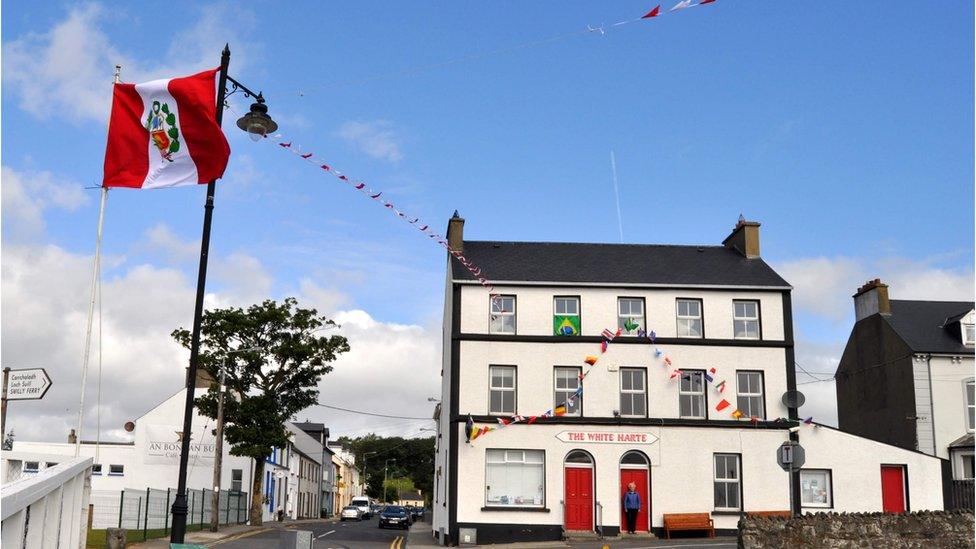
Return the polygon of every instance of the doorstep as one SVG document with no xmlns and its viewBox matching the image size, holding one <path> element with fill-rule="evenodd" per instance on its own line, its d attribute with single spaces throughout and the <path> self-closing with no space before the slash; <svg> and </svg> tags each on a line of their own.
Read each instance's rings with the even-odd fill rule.
<svg viewBox="0 0 976 549">
<path fill-rule="evenodd" d="M 580 541 L 587 540 L 597 540 L 601 539 L 600 535 L 593 531 L 585 530 L 586 531 L 566 530 L 563 537 L 564 540 Z"/>
</svg>

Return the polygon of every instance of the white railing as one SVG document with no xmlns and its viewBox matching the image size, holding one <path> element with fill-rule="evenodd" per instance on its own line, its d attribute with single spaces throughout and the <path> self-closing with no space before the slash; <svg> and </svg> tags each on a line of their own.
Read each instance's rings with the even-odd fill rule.
<svg viewBox="0 0 976 549">
<path fill-rule="evenodd" d="M 91 486 L 90 478 L 93 459 L 89 457 L 71 458 L 56 466 L 45 469 L 32 476 L 24 478 L 2 486 L 2 500 L 0 504 L 0 518 L 2 522 L 0 529 L 0 542 L 4 549 L 85 549 L 87 533 L 87 511 Z"/>
</svg>

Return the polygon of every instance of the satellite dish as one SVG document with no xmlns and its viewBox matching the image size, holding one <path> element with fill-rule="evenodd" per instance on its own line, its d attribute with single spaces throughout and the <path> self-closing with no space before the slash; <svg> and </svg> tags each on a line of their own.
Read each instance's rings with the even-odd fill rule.
<svg viewBox="0 0 976 549">
<path fill-rule="evenodd" d="M 791 390 L 785 392 L 782 398 L 783 404 L 789 408 L 800 408 L 805 402 L 805 396 L 799 391 Z"/>
<path fill-rule="evenodd" d="M 135 426 L 135 422 L 129 421 L 124 424 L 124 429 L 126 432 L 130 432 L 134 431 Z"/>
</svg>

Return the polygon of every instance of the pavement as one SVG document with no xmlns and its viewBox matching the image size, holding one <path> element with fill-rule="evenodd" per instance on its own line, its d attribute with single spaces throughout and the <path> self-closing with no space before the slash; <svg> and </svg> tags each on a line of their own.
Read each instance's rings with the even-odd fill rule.
<svg viewBox="0 0 976 549">
<path fill-rule="evenodd" d="M 494 544 L 462 547 L 482 547 L 498 549 L 611 549 L 731 549 L 737 548 L 737 538 L 730 537 L 680 539 L 665 540 L 642 537 L 629 539 L 623 538 L 609 538 L 602 540 L 559 541 L 537 542 L 523 542 L 507 544 Z M 403 546 L 412 549 L 433 549 L 438 547 L 437 540 L 433 538 L 430 522 L 417 522 L 410 528 L 407 543 Z"/>
</svg>

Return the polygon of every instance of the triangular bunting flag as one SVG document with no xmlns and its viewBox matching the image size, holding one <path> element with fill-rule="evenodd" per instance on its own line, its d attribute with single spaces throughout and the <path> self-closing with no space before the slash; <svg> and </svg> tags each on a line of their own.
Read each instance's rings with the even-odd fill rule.
<svg viewBox="0 0 976 549">
<path fill-rule="evenodd" d="M 721 399 L 717 405 L 716 406 L 716 411 L 721 411 L 730 406 L 730 402 L 725 399 Z"/>
<path fill-rule="evenodd" d="M 641 19 L 646 19 L 655 17 L 659 15 L 660 11 L 660 5 L 659 5 L 654 8 L 641 17 Z"/>
<path fill-rule="evenodd" d="M 598 361 L 598 357 L 596 356 L 590 355 L 585 358 L 584 362 L 592 366 L 593 365 Z"/>
<path fill-rule="evenodd" d="M 736 419 L 740 419 L 745 414 L 739 410 L 737 409 L 732 412 L 731 416 Z"/>
</svg>

